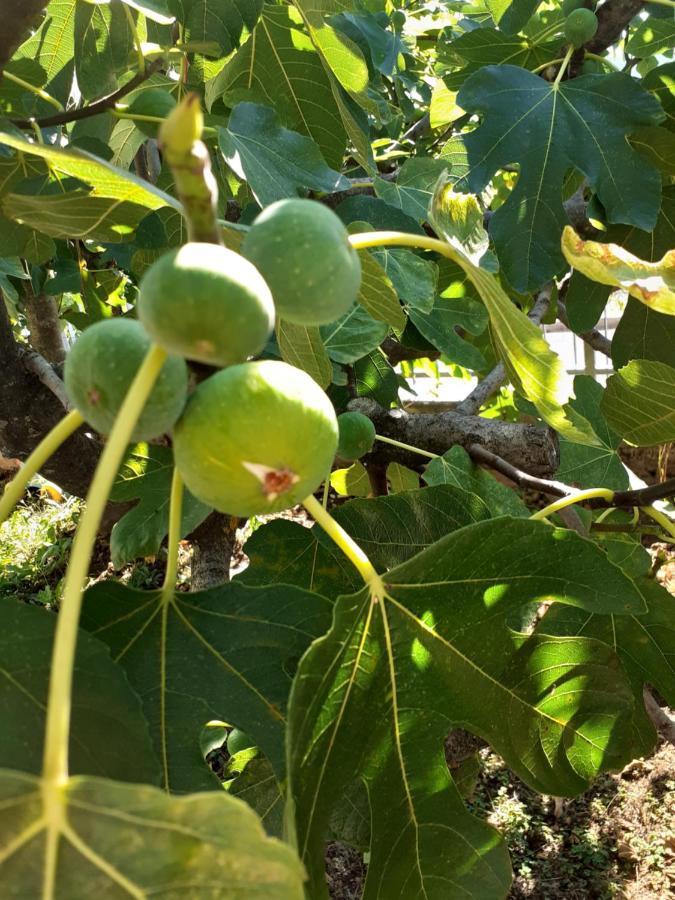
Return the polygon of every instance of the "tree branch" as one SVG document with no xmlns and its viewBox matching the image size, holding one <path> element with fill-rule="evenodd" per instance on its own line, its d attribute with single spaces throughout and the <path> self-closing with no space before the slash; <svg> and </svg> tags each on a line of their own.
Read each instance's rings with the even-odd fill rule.
<svg viewBox="0 0 675 900">
<path fill-rule="evenodd" d="M 137 73 L 131 80 L 112 93 L 86 106 L 67 110 L 63 112 L 42 117 L 35 120 L 35 124 L 41 127 L 45 127 L 61 125 L 95 116 L 112 109 L 118 101 L 127 95 L 144 82 L 163 65 L 163 60 L 160 58 L 147 65 L 145 71 Z M 13 119 L 11 123 L 21 128 L 29 128 L 33 124 L 32 119 Z"/>
<path fill-rule="evenodd" d="M 488 373 L 462 402 L 457 405 L 456 412 L 465 415 L 474 415 L 488 399 L 494 395 L 505 381 L 507 377 L 504 365 L 500 362 Z M 553 283 L 551 282 L 543 287 L 537 296 L 534 305 L 527 316 L 536 324 L 540 324 L 550 304 Z"/>
<path fill-rule="evenodd" d="M 368 416 L 373 422 L 379 434 L 440 455 L 457 444 L 467 449 L 476 443 L 515 466 L 536 476 L 550 475 L 557 470 L 559 463 L 558 441 L 554 432 L 536 426 L 447 412 L 435 414 L 409 414 L 402 409 L 387 410 L 368 397 L 351 400 L 347 406 Z M 413 467 L 419 467 L 420 455 L 377 441 L 365 462 L 384 463 L 395 461 Z"/>
<path fill-rule="evenodd" d="M 595 37 L 584 46 L 589 51 L 595 53 L 601 53 L 618 40 L 624 30 L 629 23 L 647 4 L 641 0 L 608 0 L 596 10 L 599 24 Z"/>
<path fill-rule="evenodd" d="M 0 72 L 11 58 L 16 50 L 28 35 L 31 28 L 36 26 L 41 14 L 47 5 L 47 0 L 0 0 Z"/>
<path fill-rule="evenodd" d="M 518 468 L 496 454 L 477 444 L 473 444 L 468 447 L 467 451 L 474 461 L 482 464 L 498 472 L 508 478 L 521 488 L 534 490 L 547 494 L 560 497 L 570 496 L 574 493 L 575 489 L 563 483 L 534 476 Z"/>
<path fill-rule="evenodd" d="M 36 377 L 57 398 L 65 410 L 69 410 L 71 406 L 65 389 L 65 385 L 57 373 L 47 360 L 36 351 L 29 349 L 25 350 L 21 349 L 21 358 L 25 369 Z"/>
<path fill-rule="evenodd" d="M 611 358 L 611 341 L 596 328 L 590 330 L 582 333 L 575 332 L 570 326 L 564 301 L 559 297 L 557 303 L 557 307 L 558 317 L 561 323 L 565 325 L 572 333 L 577 334 L 586 343 L 595 350 Z"/>
<path fill-rule="evenodd" d="M 392 337 L 388 337 L 379 345 L 393 367 L 402 361 L 422 359 L 438 360 L 441 355 L 440 351 L 432 349 L 428 350 L 424 350 L 404 345 Z"/>
</svg>

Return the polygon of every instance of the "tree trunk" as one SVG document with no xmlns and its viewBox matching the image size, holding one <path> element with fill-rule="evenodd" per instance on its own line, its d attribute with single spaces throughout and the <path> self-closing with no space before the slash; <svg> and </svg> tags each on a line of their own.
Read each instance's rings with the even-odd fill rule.
<svg viewBox="0 0 675 900">
<path fill-rule="evenodd" d="M 191 570 L 191 591 L 197 591 L 207 589 L 229 581 L 232 556 L 236 540 L 236 530 L 240 523 L 238 518 L 215 512 L 210 515 L 191 535 L 193 550 Z"/>
<path fill-rule="evenodd" d="M 450 412 L 430 414 L 409 414 L 400 409 L 386 410 L 371 399 L 361 398 L 349 402 L 349 409 L 360 411 L 372 420 L 379 434 L 440 455 L 457 444 L 467 449 L 473 444 L 479 444 L 529 474 L 545 477 L 551 476 L 559 467 L 559 449 L 556 435 L 548 429 L 533 425 L 513 423 Z M 413 467 L 419 466 L 421 457 L 417 454 L 378 441 L 365 462 L 384 463 L 394 461 Z"/>
<path fill-rule="evenodd" d="M 64 362 L 66 354 L 66 345 L 60 325 L 57 305 L 54 297 L 44 294 L 35 295 L 29 284 L 25 286 L 25 307 L 30 336 L 31 346 L 53 366 L 59 366 Z"/>
</svg>

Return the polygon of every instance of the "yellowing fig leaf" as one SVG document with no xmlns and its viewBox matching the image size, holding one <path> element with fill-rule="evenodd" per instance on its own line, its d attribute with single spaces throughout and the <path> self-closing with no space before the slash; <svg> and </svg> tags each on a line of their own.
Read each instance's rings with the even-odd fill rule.
<svg viewBox="0 0 675 900">
<path fill-rule="evenodd" d="M 157 788 L 82 777 L 69 779 L 65 784 L 52 785 L 25 774 L 6 769 L 0 770 L 0 882 L 3 895 L 34 900 L 108 898 L 180 897 L 189 900 L 302 900 L 303 868 L 290 847 L 266 836 L 258 818 L 244 803 L 222 792 L 174 798 Z"/>
<path fill-rule="evenodd" d="M 561 244 L 564 255 L 570 265 L 587 277 L 597 282 L 625 290 L 631 295 L 654 311 L 675 316 L 675 249 L 668 251 L 659 261 L 651 262 L 640 259 L 617 244 L 585 241 L 570 226 L 566 226 L 563 232 Z"/>
</svg>

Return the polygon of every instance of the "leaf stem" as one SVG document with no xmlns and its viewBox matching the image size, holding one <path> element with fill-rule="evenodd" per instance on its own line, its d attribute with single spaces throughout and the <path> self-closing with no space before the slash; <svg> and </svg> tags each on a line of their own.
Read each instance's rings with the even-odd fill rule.
<svg viewBox="0 0 675 900">
<path fill-rule="evenodd" d="M 424 450 L 415 446 L 378 434 L 375 435 L 376 440 L 420 455 L 432 459 L 440 458 L 439 454 Z"/>
<path fill-rule="evenodd" d="M 145 59 L 143 53 L 142 43 L 139 35 L 133 15 L 129 7 L 126 3 L 122 4 L 133 39 L 138 61 L 138 70 L 139 74 L 145 74 Z"/>
<path fill-rule="evenodd" d="M 600 62 L 604 64 L 613 71 L 619 71 L 616 65 L 607 58 L 589 51 L 585 51 L 585 58 L 592 59 Z"/>
<path fill-rule="evenodd" d="M 606 488 L 592 488 L 576 492 L 570 496 L 561 498 L 532 514 L 529 519 L 538 520 L 545 519 L 550 515 L 562 509 L 574 504 L 595 498 L 601 498 L 611 502 L 614 497 L 614 491 Z"/>
<path fill-rule="evenodd" d="M 322 506 L 325 511 L 327 509 L 330 484 L 330 479 L 332 470 L 329 469 L 324 482 L 323 492 L 322 499 Z"/>
<path fill-rule="evenodd" d="M 322 506 L 312 494 L 301 503 L 305 508 L 348 558 L 359 572 L 364 581 L 371 591 L 379 596 L 383 596 L 383 588 L 381 579 L 364 552 L 360 547 Z"/>
<path fill-rule="evenodd" d="M 570 44 L 564 57 L 555 79 L 551 86 L 555 89 L 557 89 L 565 73 L 571 58 L 575 50 L 574 46 Z"/>
<path fill-rule="evenodd" d="M 166 358 L 166 352 L 154 344 L 148 352 L 130 387 L 108 438 L 89 489 L 86 506 L 79 523 L 67 571 L 55 636 L 51 667 L 43 764 L 43 775 L 46 781 L 63 784 L 68 776 L 68 752 L 71 710 L 71 694 L 77 637 L 84 584 L 88 574 L 89 564 L 101 517 L 114 479 L 136 423 Z"/>
<path fill-rule="evenodd" d="M 645 506 L 643 509 L 646 514 L 661 526 L 661 527 L 671 538 L 675 538 L 675 523 L 665 514 L 652 506 Z"/>
<path fill-rule="evenodd" d="M 60 112 L 64 112 L 64 106 L 55 98 L 42 89 L 5 70 L 2 73 L 2 77 L 32 93 L 51 105 Z"/>
<path fill-rule="evenodd" d="M 564 57 L 560 57 L 548 61 L 530 70 L 532 74 L 537 74 L 542 71 L 543 71 L 549 67 L 563 62 Z"/>
<path fill-rule="evenodd" d="M 21 498 L 27 485 L 44 464 L 58 449 L 84 422 L 82 415 L 76 410 L 71 410 L 48 433 L 31 453 L 19 471 L 7 485 L 0 499 L 0 524 L 8 517 L 16 504 Z"/>
<path fill-rule="evenodd" d="M 174 466 L 170 491 L 169 524 L 167 546 L 167 562 L 162 589 L 162 598 L 165 602 L 173 595 L 176 583 L 178 570 L 178 554 L 182 522 L 182 511 L 184 491 L 182 478 L 177 468 Z"/>
</svg>

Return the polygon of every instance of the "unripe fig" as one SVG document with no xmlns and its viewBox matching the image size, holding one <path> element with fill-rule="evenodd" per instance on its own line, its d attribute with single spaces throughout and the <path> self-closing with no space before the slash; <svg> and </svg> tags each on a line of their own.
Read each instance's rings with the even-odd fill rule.
<svg viewBox="0 0 675 900">
<path fill-rule="evenodd" d="M 565 21 L 564 33 L 566 38 L 575 48 L 579 48 L 592 39 L 598 28 L 598 20 L 596 14 L 585 8 L 580 8 L 572 11 Z"/>
<path fill-rule="evenodd" d="M 109 434 L 127 392 L 151 345 L 149 338 L 139 322 L 129 319 L 113 318 L 98 322 L 86 329 L 79 337 L 67 355 L 64 370 L 64 381 L 70 401 L 92 427 L 102 435 Z M 132 435 L 134 441 L 151 439 L 169 431 L 182 411 L 185 404 L 187 392 L 187 368 L 183 359 L 170 355 L 163 366 Z"/>
<path fill-rule="evenodd" d="M 260 271 L 270 288 L 278 314 L 292 323 L 307 325 L 327 324 L 339 318 L 349 310 L 358 296 L 361 280 L 360 259 L 349 243 L 347 229 L 334 212 L 317 202 L 303 199 L 290 199 L 276 202 L 261 212 L 242 243 L 242 252 Z"/>
<path fill-rule="evenodd" d="M 141 281 L 137 315 L 152 338 L 169 352 L 197 361 L 216 366 L 224 366 L 242 362 L 263 349 L 274 325 L 274 305 L 271 294 L 262 276 L 250 262 L 238 254 L 221 246 L 207 243 L 189 243 L 164 255 L 148 269 Z"/>
<path fill-rule="evenodd" d="M 301 502 L 317 488 L 327 475 L 337 448 L 338 429 L 335 413 L 326 393 L 306 373 L 283 362 L 264 360 L 234 366 L 218 372 L 201 383 L 190 398 L 184 413 L 173 430 L 175 462 L 188 488 L 197 497 L 222 512 L 241 517 L 277 512 Z"/>
<path fill-rule="evenodd" d="M 372 449 L 376 435 L 375 427 L 368 417 L 357 411 L 352 411 L 341 414 L 337 419 L 339 432 L 337 455 L 346 460 L 355 460 L 360 458 Z"/>
</svg>

